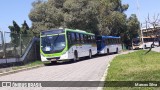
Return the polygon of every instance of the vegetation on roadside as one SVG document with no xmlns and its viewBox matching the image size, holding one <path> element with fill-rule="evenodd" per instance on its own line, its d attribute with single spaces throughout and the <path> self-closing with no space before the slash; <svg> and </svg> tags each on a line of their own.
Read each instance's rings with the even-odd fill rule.
<svg viewBox="0 0 160 90">
<path fill-rule="evenodd" d="M 28 63 L 28 64 L 21 66 L 16 66 L 11 69 L 15 70 L 25 68 L 33 67 L 34 66 L 43 65 L 43 64 L 40 60 L 36 60 L 36 61 Z"/>
<path fill-rule="evenodd" d="M 0 74 L 1 73 L 7 72 L 20 69 L 29 68 L 36 66 L 39 66 L 44 64 L 39 60 L 35 60 L 37 61 L 31 62 L 30 63 L 23 65 L 19 66 L 15 66 L 11 67 L 13 66 L 5 68 L 4 68 L 0 70 Z"/>
<path fill-rule="evenodd" d="M 32 22 L 32 26 L 31 29 L 35 32 L 39 32 L 45 30 L 62 27 L 67 28 L 75 29 L 79 29 L 94 33 L 97 35 L 104 35 L 121 36 L 122 40 L 125 44 L 130 45 L 132 38 L 134 38 L 138 36 L 138 32 L 140 27 L 140 24 L 136 15 L 137 14 L 131 14 L 131 16 L 128 16 L 130 18 L 127 18 L 127 15 L 125 13 L 129 7 L 129 5 L 127 4 L 122 4 L 122 0 L 35 0 L 32 4 L 33 7 L 29 14 L 29 17 Z"/>
<path fill-rule="evenodd" d="M 120 55 L 114 58 L 114 60 L 112 61 L 108 70 L 108 73 L 106 77 L 106 81 L 160 81 L 160 66 L 159 68 L 160 62 L 160 53 L 154 52 L 152 51 L 146 55 L 147 54 L 143 54 L 147 51 L 141 50 L 139 51 L 135 51 L 135 52 L 124 55 Z M 115 87 L 105 87 L 104 90 L 129 90 L 127 89 L 136 90 L 142 90 L 140 89 L 149 90 L 155 89 L 159 90 L 160 88 L 146 87 L 131 87 L 133 88 L 125 87 L 121 88 Z"/>
<path fill-rule="evenodd" d="M 13 25 L 8 26 L 8 28 L 9 28 L 11 33 L 10 34 L 11 39 L 11 43 L 14 44 L 15 47 L 18 47 L 22 42 L 20 41 L 23 41 L 23 44 L 26 45 L 27 45 L 27 43 L 31 40 L 29 39 L 33 37 L 33 33 L 30 29 L 26 21 L 25 20 L 21 27 L 16 23 L 17 22 L 13 20 Z"/>
</svg>

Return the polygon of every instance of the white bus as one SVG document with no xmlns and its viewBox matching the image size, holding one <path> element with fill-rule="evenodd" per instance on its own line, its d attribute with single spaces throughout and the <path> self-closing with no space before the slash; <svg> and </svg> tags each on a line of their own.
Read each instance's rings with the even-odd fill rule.
<svg viewBox="0 0 160 90">
<path fill-rule="evenodd" d="M 143 43 L 142 40 L 140 38 L 134 38 L 134 39 L 132 39 L 132 47 L 133 49 L 147 49 L 148 48 L 151 47 L 151 45 L 152 45 L 152 48 L 155 47 L 152 44 L 153 44 L 153 41 L 154 41 L 154 43 L 156 46 L 159 46 L 160 45 L 160 43 L 157 38 L 151 38 L 151 37 L 143 37 Z M 155 41 L 154 40 L 155 40 Z"/>
<path fill-rule="evenodd" d="M 159 46 L 160 43 L 159 42 L 157 38 L 144 37 L 143 38 L 144 43 L 143 44 L 144 48 L 148 48 L 151 47 L 151 44 L 153 48 L 154 46 L 152 45 L 153 43 L 154 40 L 154 44 L 157 46 Z"/>
<path fill-rule="evenodd" d="M 132 41 L 132 47 L 133 51 L 135 49 L 143 49 L 144 47 L 143 43 L 142 42 L 141 38 L 137 37 L 139 38 L 133 38 Z"/>
<path fill-rule="evenodd" d="M 89 56 L 87 57 L 92 58 L 92 55 L 95 55 L 97 52 L 97 47 L 95 37 L 95 35 L 91 33 L 89 33 L 85 31 L 80 30 L 66 29 L 53 29 L 55 30 L 42 31 L 40 37 L 40 43 L 41 49 L 40 47 L 41 58 L 42 62 L 46 63 L 47 62 L 52 63 L 56 63 L 58 61 L 65 60 L 69 59 L 74 61 L 79 60 L 80 57 L 84 57 Z"/>
</svg>

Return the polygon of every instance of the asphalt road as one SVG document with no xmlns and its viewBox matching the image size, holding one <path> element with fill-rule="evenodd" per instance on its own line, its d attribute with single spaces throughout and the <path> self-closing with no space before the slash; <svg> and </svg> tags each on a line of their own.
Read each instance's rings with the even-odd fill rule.
<svg viewBox="0 0 160 90">
<path fill-rule="evenodd" d="M 114 55 L 108 55 L 98 56 L 100 57 L 95 56 L 94 58 L 85 60 L 81 60 L 75 63 L 69 63 L 71 62 L 60 64 L 54 65 L 41 67 L 39 68 L 26 71 L 24 71 L 0 77 L 0 81 L 100 81 L 103 76 L 108 64 L 117 54 L 112 54 Z M 97 90 L 97 87 L 56 87 L 52 88 L 48 87 L 47 88 L 41 87 L 43 88 L 29 88 L 28 89 L 37 90 L 37 89 L 44 90 Z M 5 89 L 15 90 L 13 89 L 23 90 L 28 88 L 17 88 L 18 87 L 14 88 L 0 88 L 0 90 L 7 90 Z M 123 52 L 126 53 L 128 52 Z"/>
</svg>

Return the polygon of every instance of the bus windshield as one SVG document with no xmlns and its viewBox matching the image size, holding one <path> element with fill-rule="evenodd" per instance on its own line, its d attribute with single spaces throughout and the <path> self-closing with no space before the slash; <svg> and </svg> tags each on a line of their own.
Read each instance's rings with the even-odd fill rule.
<svg viewBox="0 0 160 90">
<path fill-rule="evenodd" d="M 54 36 L 49 36 L 41 37 L 41 47 L 42 51 L 46 54 L 49 54 L 61 52 L 65 47 L 66 46 L 65 41 L 65 35 L 58 35 Z"/>
<path fill-rule="evenodd" d="M 139 45 L 141 41 L 140 40 L 139 38 L 134 38 L 133 41 L 133 45 L 135 46 Z"/>
</svg>

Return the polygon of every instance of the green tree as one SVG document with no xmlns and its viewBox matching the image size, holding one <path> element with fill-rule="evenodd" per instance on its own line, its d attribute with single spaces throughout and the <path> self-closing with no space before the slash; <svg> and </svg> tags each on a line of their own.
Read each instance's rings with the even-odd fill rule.
<svg viewBox="0 0 160 90">
<path fill-rule="evenodd" d="M 98 18 L 100 23 L 99 24 L 100 34 L 113 35 L 117 35 L 119 36 L 123 31 L 126 27 L 125 28 L 126 24 L 126 15 L 124 14 L 125 13 L 123 12 L 127 10 L 129 6 L 128 4 L 124 4 L 124 6 L 121 2 L 121 0 L 100 0 L 101 4 L 100 5 L 99 14 L 100 12 L 99 18 Z"/>
<path fill-rule="evenodd" d="M 9 26 L 8 28 L 9 28 L 11 32 L 10 37 L 11 37 L 11 41 L 14 45 L 16 48 L 20 43 L 20 39 L 19 41 L 20 35 L 19 36 L 20 30 L 20 28 L 18 24 L 13 20 L 13 26 Z"/>
<path fill-rule="evenodd" d="M 96 0 L 75 0 L 77 1 L 73 0 L 66 0 L 66 2 L 64 4 L 64 11 L 66 11 L 64 15 L 64 26 L 71 28 L 78 29 L 86 30 L 86 31 L 94 33 L 99 34 L 98 29 L 98 25 L 97 27 L 98 21 L 97 17 L 98 15 L 98 9 L 97 9 L 99 5 L 99 2 Z"/>
<path fill-rule="evenodd" d="M 26 22 L 25 20 L 23 24 L 22 23 L 21 32 L 23 34 L 27 34 L 27 32 L 29 29 L 29 27 L 27 23 Z"/>
<path fill-rule="evenodd" d="M 48 0 L 48 2 L 43 2 L 39 3 L 39 2 L 35 5 L 36 2 L 34 2 L 33 8 L 30 13 L 29 16 L 32 22 L 32 29 L 35 31 L 39 31 L 47 29 L 63 27 L 71 28 L 80 29 L 86 30 L 90 32 L 96 32 L 98 28 L 97 27 L 97 23 L 98 23 L 96 15 L 97 15 L 97 10 L 96 12 L 97 4 L 98 3 L 93 3 L 98 1 L 94 0 Z M 42 14 L 39 14 L 40 13 Z"/>
<path fill-rule="evenodd" d="M 17 47 L 20 43 L 20 34 L 22 34 L 21 37 L 22 40 L 26 42 L 28 41 L 27 35 L 28 37 L 29 27 L 28 25 L 25 20 L 24 23 L 23 23 L 21 28 L 14 20 L 13 22 L 13 26 L 8 26 L 8 28 L 9 28 L 11 32 L 10 36 L 11 38 L 11 42 Z M 30 32 L 29 34 L 31 34 Z"/>
<path fill-rule="evenodd" d="M 16 30 L 14 30 L 14 26 L 8 26 L 8 27 L 12 33 L 13 32 Z"/>
<path fill-rule="evenodd" d="M 76 29 L 80 29 L 95 33 L 96 34 L 105 34 L 110 35 L 108 34 L 115 35 L 120 35 L 118 31 L 122 30 L 126 20 L 126 16 L 123 12 L 127 10 L 128 8 L 128 4 L 126 5 L 122 5 L 121 0 L 98 0 L 100 1 L 94 0 L 50 0 L 46 1 L 38 0 L 33 3 L 33 7 L 29 15 L 30 20 L 31 18 L 32 24 L 32 29 L 37 32 L 47 29 L 62 27 L 72 28 Z M 108 29 L 108 33 L 107 31 Z M 116 34 L 115 33 L 116 30 Z"/>
<path fill-rule="evenodd" d="M 35 32 L 40 32 L 40 31 L 49 29 L 63 27 L 75 29 L 80 29 L 85 30 L 89 32 L 95 33 L 97 35 L 108 35 L 121 36 L 124 42 L 125 34 L 128 32 L 132 31 L 134 25 L 127 26 L 129 25 L 128 23 L 132 21 L 128 20 L 126 14 L 124 13 L 129 7 L 129 5 L 127 4 L 122 4 L 122 1 L 120 0 L 50 0 L 46 1 L 42 0 L 39 0 L 34 2 L 33 3 L 32 5 L 33 7 L 29 15 L 29 17 L 32 22 L 32 30 Z M 126 37 L 128 38 L 126 39 L 130 40 L 130 38 L 137 34 L 134 34 Z M 132 17 L 131 20 L 134 19 L 133 15 Z M 132 24 L 136 24 L 138 23 L 134 23 Z"/>
<path fill-rule="evenodd" d="M 140 28 L 140 24 L 136 15 L 135 14 L 131 14 L 131 15 L 127 20 L 127 24 L 126 25 L 127 27 L 122 36 L 123 36 L 123 41 L 127 46 L 131 46 L 132 40 L 133 38 L 137 38 L 139 35 Z"/>
<path fill-rule="evenodd" d="M 18 24 L 13 20 L 14 32 L 15 33 L 19 34 L 20 32 L 20 28 Z"/>
<path fill-rule="evenodd" d="M 18 43 L 18 39 L 17 34 L 13 33 L 15 32 L 15 30 L 14 26 L 8 26 L 8 28 L 9 28 L 11 32 L 10 37 L 11 37 L 11 41 L 13 44 L 14 42 L 17 47 Z"/>
<path fill-rule="evenodd" d="M 131 39 L 135 38 L 139 36 L 138 32 L 140 31 L 140 24 L 136 15 L 134 14 L 130 14 L 132 15 L 128 18 L 127 23 L 127 28 L 128 32 L 127 32 L 130 40 L 133 40 Z"/>
</svg>

